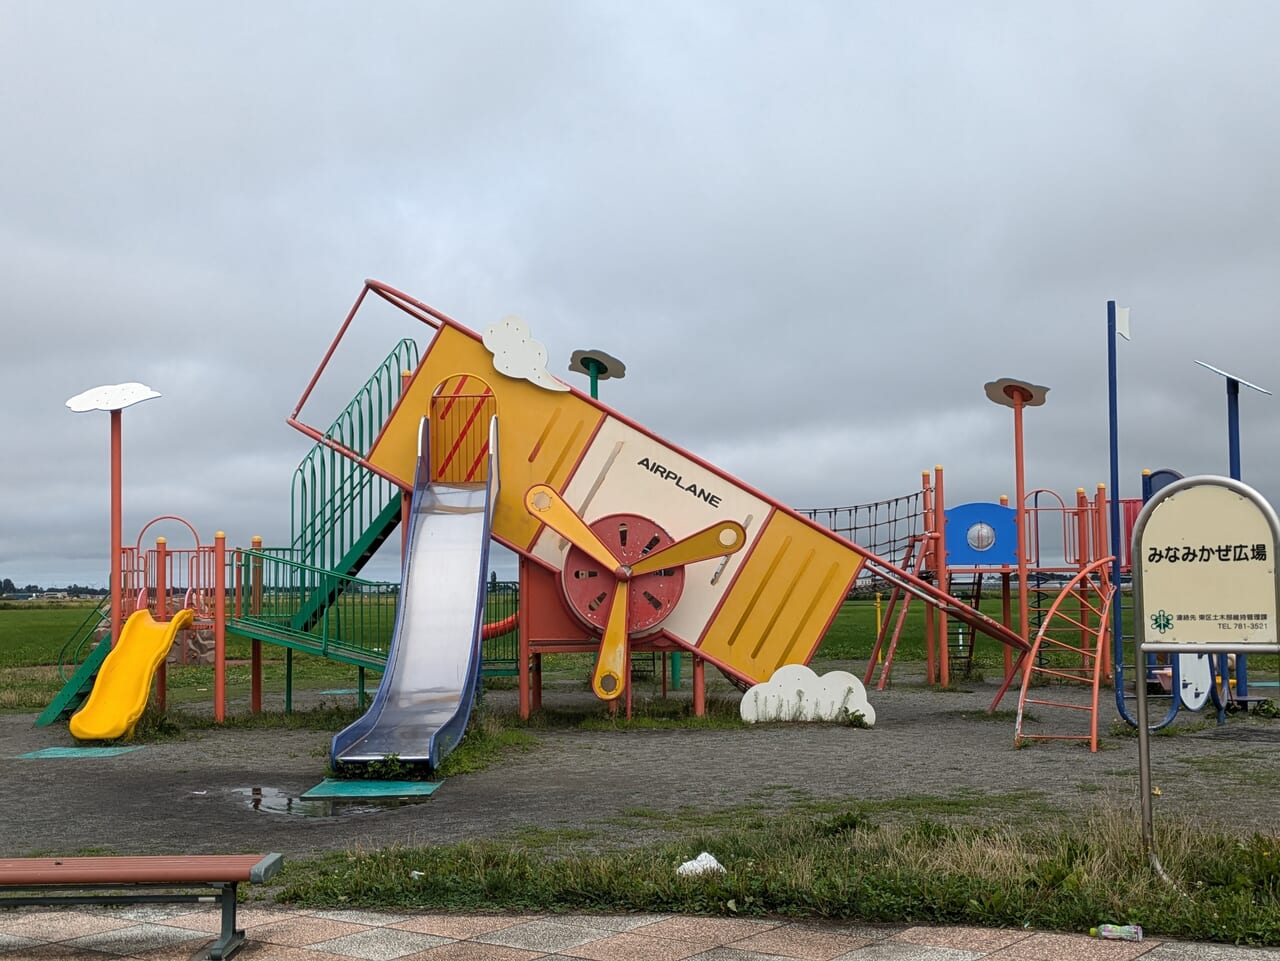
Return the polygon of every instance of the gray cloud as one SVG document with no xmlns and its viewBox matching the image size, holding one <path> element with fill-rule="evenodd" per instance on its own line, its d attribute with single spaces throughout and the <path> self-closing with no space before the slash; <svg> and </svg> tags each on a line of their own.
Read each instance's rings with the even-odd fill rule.
<svg viewBox="0 0 1280 961">
<path fill-rule="evenodd" d="M 1011 375 L 1052 386 L 1048 404 L 1027 414 L 1028 482 L 1069 493 L 1107 479 L 1105 300 L 1134 307 L 1134 342 L 1119 345 L 1123 494 L 1134 495 L 1141 467 L 1226 472 L 1225 389 L 1195 358 L 1271 387 L 1279 210 L 1278 68 L 1270 48 L 1280 17 L 1273 4 L 1150 3 L 1043 6 L 1012 3 L 382 4 L 359 10 L 337 3 L 183 5 L 4 3 L 0 24 L 1 118 L 9 145 L 0 160 L 0 261 L 6 268 L 1 396 L 10 415 L 1 470 L 0 573 L 18 580 L 103 580 L 107 534 L 107 415 L 67 413 L 65 399 L 95 384 L 140 380 L 165 396 L 125 412 L 126 538 L 156 513 L 186 513 L 205 535 L 288 537 L 290 474 L 309 444 L 284 424 L 366 275 L 381 278 L 479 330 L 511 313 L 525 317 L 559 374 L 574 348 L 599 346 L 627 362 L 627 379 L 601 384 L 602 397 L 628 415 L 798 507 L 871 501 L 915 489 L 921 470 L 944 464 L 952 502 L 1013 493 L 1011 416 L 982 397 L 985 381 Z M 425 332 L 380 309 L 343 350 L 305 413 L 324 426 L 400 336 Z M 1276 397 L 1242 397 L 1244 476 L 1274 500 L 1280 491 Z"/>
</svg>

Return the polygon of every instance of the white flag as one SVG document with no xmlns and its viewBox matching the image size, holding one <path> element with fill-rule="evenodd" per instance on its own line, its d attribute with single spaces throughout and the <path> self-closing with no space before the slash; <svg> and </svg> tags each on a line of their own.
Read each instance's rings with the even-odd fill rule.
<svg viewBox="0 0 1280 961">
<path fill-rule="evenodd" d="M 1116 333 L 1120 336 L 1127 340 L 1131 340 L 1130 331 L 1130 308 L 1126 307 L 1116 307 Z"/>
</svg>

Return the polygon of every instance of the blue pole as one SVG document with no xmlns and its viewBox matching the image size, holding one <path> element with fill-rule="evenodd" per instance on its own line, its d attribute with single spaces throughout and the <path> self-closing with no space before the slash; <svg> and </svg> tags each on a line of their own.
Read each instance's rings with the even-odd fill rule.
<svg viewBox="0 0 1280 961">
<path fill-rule="evenodd" d="M 1228 433 L 1229 453 L 1229 475 L 1232 479 L 1241 480 L 1239 421 L 1239 380 L 1228 376 L 1227 382 Z M 1236 692 L 1238 697 L 1243 698 L 1248 695 L 1247 674 L 1247 659 L 1243 653 L 1238 653 L 1236 661 Z"/>
<path fill-rule="evenodd" d="M 1108 382 L 1109 414 L 1110 490 L 1109 512 L 1111 548 L 1114 554 L 1111 577 L 1117 600 L 1112 607 L 1112 619 L 1113 666 L 1117 705 L 1122 717 L 1127 717 L 1124 701 L 1123 666 L 1123 617 L 1120 588 L 1122 566 L 1120 501 L 1119 493 L 1118 418 L 1116 305 L 1115 300 L 1108 300 L 1107 305 Z M 1134 683 L 1142 683 L 1144 679 L 1138 678 Z"/>
<path fill-rule="evenodd" d="M 1228 377 L 1227 383 L 1228 427 L 1229 455 L 1229 475 L 1232 479 L 1241 480 L 1239 425 L 1239 380 Z"/>
</svg>

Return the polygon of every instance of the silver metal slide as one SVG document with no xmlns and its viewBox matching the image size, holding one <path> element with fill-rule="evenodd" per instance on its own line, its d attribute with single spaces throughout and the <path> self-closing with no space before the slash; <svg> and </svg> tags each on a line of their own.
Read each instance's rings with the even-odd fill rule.
<svg viewBox="0 0 1280 961">
<path fill-rule="evenodd" d="M 449 484 L 430 481 L 427 437 L 428 419 L 423 418 L 399 601 L 386 671 L 367 713 L 332 739 L 331 756 L 334 762 L 370 762 L 394 756 L 403 761 L 427 761 L 433 771 L 463 736 L 478 688 L 491 523 L 498 485 L 496 417 L 490 422 L 488 476 L 486 482 Z"/>
</svg>

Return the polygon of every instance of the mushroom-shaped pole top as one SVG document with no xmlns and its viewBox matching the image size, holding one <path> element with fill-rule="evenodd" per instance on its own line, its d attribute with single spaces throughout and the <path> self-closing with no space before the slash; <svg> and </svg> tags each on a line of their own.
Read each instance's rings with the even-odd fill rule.
<svg viewBox="0 0 1280 961">
<path fill-rule="evenodd" d="M 985 384 L 984 389 L 988 398 L 998 404 L 1012 408 L 1019 406 L 1039 406 L 1044 405 L 1049 388 L 1010 378 L 1003 378 Z"/>
<path fill-rule="evenodd" d="M 620 379 L 625 376 L 626 368 L 624 363 L 606 352 L 596 349 L 579 349 L 572 353 L 568 370 L 572 372 L 583 373 L 598 380 Z"/>
<path fill-rule="evenodd" d="M 74 412 L 84 412 L 97 410 L 108 411 L 116 411 L 153 398 L 160 397 L 160 393 L 141 383 L 130 382 L 96 387 L 73 396 L 65 402 L 67 407 Z"/>
</svg>

